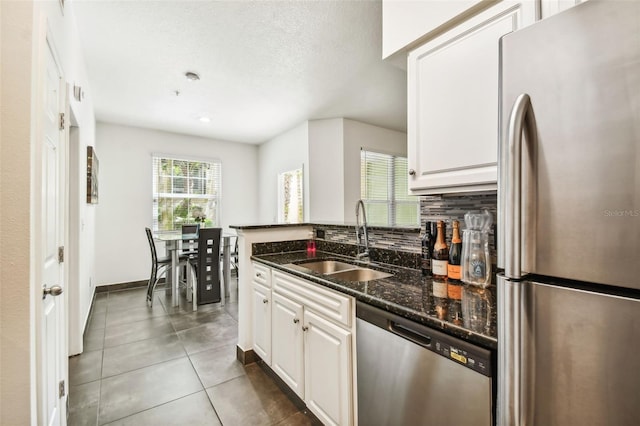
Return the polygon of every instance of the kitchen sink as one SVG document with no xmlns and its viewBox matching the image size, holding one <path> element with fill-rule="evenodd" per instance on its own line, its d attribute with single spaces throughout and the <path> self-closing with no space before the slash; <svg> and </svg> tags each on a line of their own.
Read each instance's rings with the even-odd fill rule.
<svg viewBox="0 0 640 426">
<path fill-rule="evenodd" d="M 329 274 L 350 269 L 357 268 L 354 265 L 338 261 L 328 260 L 323 261 L 316 261 L 298 264 L 298 266 L 323 274 Z"/>
<path fill-rule="evenodd" d="M 346 281 L 368 281 L 390 277 L 392 274 L 343 262 L 332 260 L 325 260 L 321 261 L 311 261 L 303 263 L 293 264 L 287 266 L 300 270 L 309 270 L 338 279 Z"/>
<path fill-rule="evenodd" d="M 346 281 L 369 281 L 378 279 L 387 278 L 393 276 L 392 274 L 376 270 L 365 268 L 357 268 L 355 269 L 347 270 L 331 274 L 331 277 Z"/>
</svg>

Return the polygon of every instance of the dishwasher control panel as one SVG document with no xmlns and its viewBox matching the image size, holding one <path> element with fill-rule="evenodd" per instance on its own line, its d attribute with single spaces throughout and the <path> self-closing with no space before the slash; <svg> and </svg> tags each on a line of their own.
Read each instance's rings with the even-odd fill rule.
<svg viewBox="0 0 640 426">
<path fill-rule="evenodd" d="M 486 376 L 491 376 L 491 366 L 489 358 L 461 346 L 451 344 L 450 342 L 442 340 L 436 338 L 432 343 L 433 350 L 441 355 L 482 374 Z"/>
</svg>

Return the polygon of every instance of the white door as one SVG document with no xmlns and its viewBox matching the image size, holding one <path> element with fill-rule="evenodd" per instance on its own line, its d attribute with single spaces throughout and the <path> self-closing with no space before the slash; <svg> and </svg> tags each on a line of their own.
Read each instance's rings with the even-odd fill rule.
<svg viewBox="0 0 640 426">
<path fill-rule="evenodd" d="M 272 299 L 273 304 L 272 309 L 272 368 L 282 379 L 300 398 L 304 400 L 304 371 L 303 348 L 303 334 L 302 325 L 303 309 L 302 305 L 274 292 Z"/>
<path fill-rule="evenodd" d="M 53 425 L 66 425 L 66 388 L 66 378 L 67 346 L 66 346 L 64 297 L 57 297 L 64 289 L 64 279 L 63 268 L 58 256 L 58 249 L 62 245 L 64 233 L 64 193 L 62 189 L 64 184 L 64 158 L 65 152 L 64 133 L 60 128 L 60 113 L 64 93 L 61 74 L 49 45 L 47 45 L 44 64 L 45 68 L 42 92 L 41 131 L 38 137 L 38 150 L 41 156 L 41 209 L 36 215 L 39 219 L 36 235 L 42 269 L 42 289 L 41 308 L 37 330 L 39 372 L 38 376 L 39 392 L 40 424 Z M 48 296 L 45 289 L 51 292 Z"/>
<path fill-rule="evenodd" d="M 304 315 L 304 327 L 305 401 L 308 408 L 326 425 L 339 425 L 345 426 L 353 424 L 352 367 L 352 333 L 305 308 Z"/>
</svg>

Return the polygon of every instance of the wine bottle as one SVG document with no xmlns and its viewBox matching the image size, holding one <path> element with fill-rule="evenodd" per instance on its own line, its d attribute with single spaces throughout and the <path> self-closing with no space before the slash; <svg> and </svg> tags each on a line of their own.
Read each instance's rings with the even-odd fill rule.
<svg viewBox="0 0 640 426">
<path fill-rule="evenodd" d="M 447 272 L 449 282 L 460 282 L 461 278 L 461 271 L 460 267 L 462 248 L 462 241 L 460 237 L 459 226 L 459 221 L 455 220 L 453 222 L 453 230 L 451 244 L 449 251 L 448 267 Z"/>
<path fill-rule="evenodd" d="M 428 222 L 430 226 L 430 232 L 432 237 L 430 243 L 430 251 L 429 249 L 430 257 L 433 253 L 436 239 L 437 231 L 437 222 Z"/>
<path fill-rule="evenodd" d="M 438 221 L 437 226 L 437 234 L 433 252 L 432 255 L 432 272 L 433 278 L 441 281 L 445 281 L 447 277 L 447 269 L 449 256 L 449 252 L 444 233 L 444 221 Z"/>
<path fill-rule="evenodd" d="M 432 246 L 434 237 L 431 231 L 431 222 L 427 221 L 425 225 L 425 231 L 424 235 L 422 239 L 422 252 L 421 263 L 422 275 L 426 276 L 430 275 L 431 271 L 431 264 Z"/>
</svg>

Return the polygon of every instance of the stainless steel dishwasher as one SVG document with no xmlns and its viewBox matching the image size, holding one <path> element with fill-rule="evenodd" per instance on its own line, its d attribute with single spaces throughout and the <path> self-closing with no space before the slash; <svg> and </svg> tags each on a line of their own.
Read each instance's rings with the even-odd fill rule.
<svg viewBox="0 0 640 426">
<path fill-rule="evenodd" d="M 358 422 L 361 426 L 387 425 L 400 426 L 404 425 L 469 426 L 491 425 L 493 421 L 492 353 L 488 350 L 377 308 L 358 302 L 356 311 Z"/>
</svg>

